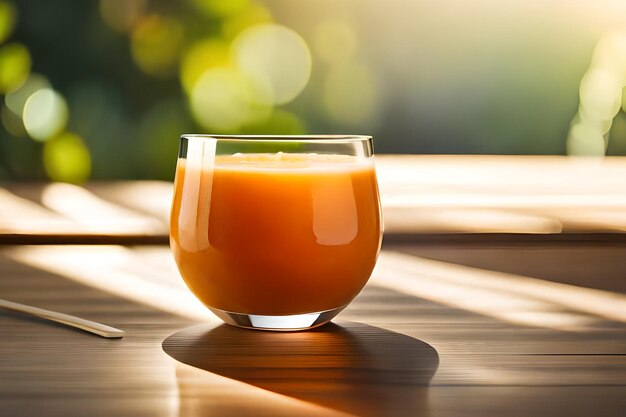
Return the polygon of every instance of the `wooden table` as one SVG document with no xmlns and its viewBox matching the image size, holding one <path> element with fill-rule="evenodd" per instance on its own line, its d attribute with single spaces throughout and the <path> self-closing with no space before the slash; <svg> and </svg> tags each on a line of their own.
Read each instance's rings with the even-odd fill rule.
<svg viewBox="0 0 626 417">
<path fill-rule="evenodd" d="M 86 189 L 62 185 L 5 185 L 0 200 L 0 297 L 72 314 L 122 328 L 128 333 L 122 340 L 109 340 L 11 313 L 0 312 L 0 416 L 295 416 L 393 416 L 416 415 L 441 416 L 622 416 L 626 407 L 626 282 L 623 278 L 626 252 L 621 214 L 626 197 L 626 161 L 619 159 L 564 168 L 574 162 L 556 159 L 420 157 L 379 159 L 379 172 L 390 234 L 370 283 L 334 324 L 309 332 L 279 334 L 247 331 L 221 325 L 187 292 L 163 243 L 169 184 L 160 183 L 116 183 L 88 185 Z M 558 182 L 546 174 L 574 179 L 557 192 Z M 530 174 L 520 179 L 514 175 L 528 161 Z M 424 220 L 449 210 L 440 223 Z M 502 170 L 514 179 L 506 189 Z"/>
</svg>

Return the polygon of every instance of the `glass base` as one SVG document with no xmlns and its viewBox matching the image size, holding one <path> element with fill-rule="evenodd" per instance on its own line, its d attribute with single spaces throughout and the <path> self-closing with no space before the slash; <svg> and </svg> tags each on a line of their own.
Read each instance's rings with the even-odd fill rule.
<svg viewBox="0 0 626 417">
<path fill-rule="evenodd" d="M 225 311 L 209 307 L 211 311 L 227 324 L 243 328 L 270 331 L 297 331 L 311 329 L 326 324 L 345 308 L 345 306 L 333 309 L 319 312 L 291 315 L 274 316 L 246 314 Z"/>
</svg>

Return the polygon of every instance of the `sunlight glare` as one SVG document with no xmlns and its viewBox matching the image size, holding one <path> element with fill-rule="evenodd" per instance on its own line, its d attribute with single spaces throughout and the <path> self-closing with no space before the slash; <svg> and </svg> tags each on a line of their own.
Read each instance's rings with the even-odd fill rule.
<svg viewBox="0 0 626 417">
<path fill-rule="evenodd" d="M 160 221 L 106 201 L 100 198 L 84 188 L 75 185 L 63 183 L 52 183 L 45 186 L 41 196 L 42 205 L 75 221 L 88 231 L 94 233 L 112 234 L 119 233 L 124 234 L 135 233 L 146 234 L 162 228 Z"/>
<path fill-rule="evenodd" d="M 371 281 L 380 286 L 392 289 L 453 307 L 463 309 L 519 325 L 574 331 L 592 328 L 596 320 L 593 316 L 626 323 L 626 295 L 521 276 L 426 259 L 394 252 L 384 251 L 381 255 Z"/>
<path fill-rule="evenodd" d="M 171 275 L 170 283 L 159 282 L 150 278 L 147 274 L 139 274 L 128 270 L 134 261 L 130 250 L 120 246 L 100 246 L 22 247 L 9 251 L 9 256 L 22 263 L 66 277 L 83 284 L 168 312 L 199 321 L 220 322 L 183 284 L 177 273 L 172 257 L 168 257 L 168 269 L 162 273 Z"/>
</svg>

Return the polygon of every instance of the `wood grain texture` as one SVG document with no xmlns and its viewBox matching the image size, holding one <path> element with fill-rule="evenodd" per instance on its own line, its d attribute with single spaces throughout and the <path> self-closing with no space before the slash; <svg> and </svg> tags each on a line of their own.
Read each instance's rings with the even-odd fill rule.
<svg viewBox="0 0 626 417">
<path fill-rule="evenodd" d="M 272 334 L 228 328 L 198 312 L 182 294 L 185 290 L 166 247 L 76 246 L 6 246 L 0 250 L 0 293 L 4 298 L 108 323 L 127 332 L 123 340 L 107 340 L 49 323 L 9 313 L 0 313 L 0 416 L 189 416 L 200 415 L 245 416 L 425 415 L 432 416 L 620 416 L 626 407 L 626 323 L 595 315 L 588 306 L 558 304 L 558 293 L 552 298 L 540 298 L 525 281 L 524 270 L 543 283 L 580 286 L 584 294 L 594 289 L 593 265 L 604 264 L 602 291 L 611 293 L 611 277 L 616 283 L 622 276 L 621 264 L 592 251 L 563 244 L 542 257 L 542 248 L 535 248 L 542 263 L 526 269 L 514 264 L 504 272 L 479 269 L 507 263 L 471 252 L 463 254 L 463 248 L 391 247 L 382 252 L 380 267 L 366 288 L 339 318 L 338 324 L 307 333 Z M 512 305 L 523 300 L 525 311 L 536 315 L 549 309 L 561 322 L 530 321 L 535 325 L 515 324 L 497 312 L 475 313 L 475 305 L 463 303 L 475 296 L 476 285 L 493 292 L 492 298 Z M 467 300 L 455 298 L 453 293 L 436 294 L 436 285 L 447 285 L 452 278 L 471 280 L 473 287 L 460 287 Z M 578 260 L 581 273 L 568 283 L 566 273 L 555 275 L 567 254 Z M 521 282 L 520 286 L 504 292 L 493 283 Z M 415 282 L 415 288 L 398 285 L 397 277 Z M 396 256 L 407 256 L 401 263 L 388 262 Z M 493 256 L 506 258 L 506 251 L 495 252 Z M 525 263 L 533 262 L 527 255 L 520 255 Z M 478 298 L 477 306 L 491 301 Z"/>
<path fill-rule="evenodd" d="M 623 243 L 626 239 L 626 158 L 582 159 L 552 156 L 408 156 L 379 155 L 376 160 L 386 231 L 388 237 L 426 235 L 431 239 L 443 234 L 467 235 L 486 234 L 524 234 L 528 236 L 606 233 L 616 234 Z M 9 183 L 0 187 L 0 243 L 167 243 L 168 216 L 172 193 L 171 183 L 154 181 L 123 181 L 119 182 L 94 182 L 81 187 L 64 184 Z"/>
</svg>

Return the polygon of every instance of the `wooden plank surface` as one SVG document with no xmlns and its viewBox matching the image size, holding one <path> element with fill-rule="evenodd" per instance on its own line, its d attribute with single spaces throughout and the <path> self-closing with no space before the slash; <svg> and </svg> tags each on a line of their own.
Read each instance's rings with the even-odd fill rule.
<svg viewBox="0 0 626 417">
<path fill-rule="evenodd" d="M 386 416 L 424 415 L 433 416 L 620 416 L 626 406 L 626 297 L 622 283 L 624 246 L 602 248 L 554 244 L 548 247 L 511 248 L 398 245 L 385 247 L 371 282 L 334 325 L 311 332 L 278 334 L 248 331 L 222 326 L 185 290 L 166 246 L 4 246 L 0 251 L 0 293 L 3 298 L 72 314 L 118 327 L 128 332 L 123 340 L 106 340 L 82 332 L 9 313 L 0 312 L 0 415 L 5 416 L 188 416 L 197 415 L 246 416 L 341 415 Z M 564 259 L 572 259 L 571 274 L 561 268 Z"/>
<path fill-rule="evenodd" d="M 480 234 L 489 233 L 504 234 L 549 235 L 580 233 L 610 233 L 621 236 L 626 229 L 626 158 L 582 159 L 552 156 L 540 157 L 510 156 L 397 156 L 377 155 L 377 165 L 387 236 L 401 235 Z M 0 186 L 0 241 L 31 243 L 59 242 L 110 243 L 128 242 L 167 242 L 168 216 L 172 190 L 170 183 L 153 181 L 126 181 L 122 182 L 94 182 L 82 187 L 65 184 L 39 184 L 13 183 Z"/>
</svg>

